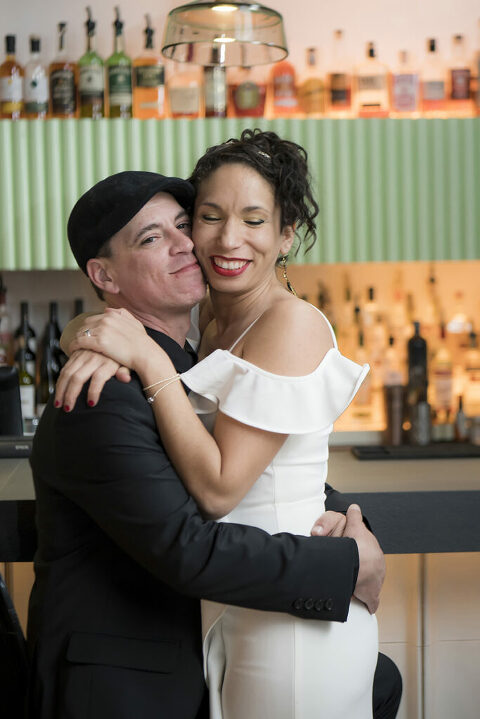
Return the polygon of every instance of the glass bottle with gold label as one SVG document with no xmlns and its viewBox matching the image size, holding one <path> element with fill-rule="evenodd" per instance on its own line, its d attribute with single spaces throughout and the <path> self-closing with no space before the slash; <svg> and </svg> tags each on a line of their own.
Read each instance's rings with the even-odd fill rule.
<svg viewBox="0 0 480 719">
<path fill-rule="evenodd" d="M 327 78 L 328 90 L 328 111 L 331 116 L 336 117 L 347 117 L 352 115 L 352 68 L 346 52 L 344 30 L 335 30 L 332 51 L 332 55 L 331 68 Z"/>
<path fill-rule="evenodd" d="M 305 69 L 298 86 L 298 99 L 300 108 L 303 113 L 311 117 L 322 116 L 325 112 L 325 88 L 323 79 L 318 66 L 317 55 L 317 48 L 311 47 L 306 49 L 306 64 Z"/>
<path fill-rule="evenodd" d="M 50 101 L 50 108 L 52 117 L 63 118 L 72 118 L 77 116 L 77 66 L 68 57 L 66 46 L 66 36 L 67 24 L 61 21 L 58 25 L 58 53 L 54 60 L 49 67 Z"/>
<path fill-rule="evenodd" d="M 368 42 L 365 61 L 356 68 L 355 75 L 355 84 L 354 105 L 356 113 L 359 117 L 387 117 L 389 113 L 388 74 L 388 67 L 378 60 L 375 46 L 373 42 Z"/>
<path fill-rule="evenodd" d="M 22 116 L 24 107 L 23 100 L 23 79 L 24 73 L 23 69 L 16 60 L 15 53 L 15 49 L 16 39 L 15 35 L 7 35 L 5 39 L 6 55 L 6 59 L 0 66 L 0 118 L 5 119 L 18 119 Z"/>
<path fill-rule="evenodd" d="M 123 23 L 120 18 L 120 12 L 118 7 L 115 7 L 114 36 L 114 53 L 107 59 L 108 107 L 108 116 L 111 118 L 130 118 L 132 115 L 132 64 L 131 60 L 124 51 L 124 46 Z"/>
<path fill-rule="evenodd" d="M 97 53 L 95 47 L 95 30 L 96 24 L 92 18 L 91 8 L 87 7 L 87 20 L 85 24 L 86 30 L 87 45 L 85 54 L 78 60 L 79 70 L 79 95 L 80 117 L 98 119 L 104 117 L 104 64 L 102 59 Z"/>
<path fill-rule="evenodd" d="M 145 42 L 145 47 L 142 55 L 133 61 L 133 116 L 140 119 L 163 118 L 165 114 L 165 71 L 162 58 L 154 49 L 154 30 L 151 25 L 150 15 L 146 15 Z"/>
<path fill-rule="evenodd" d="M 266 71 L 264 66 L 257 66 L 255 67 L 234 67 L 229 69 L 228 74 L 228 84 L 229 104 L 228 115 L 238 117 L 261 117 L 264 115 L 266 94 Z"/>
</svg>

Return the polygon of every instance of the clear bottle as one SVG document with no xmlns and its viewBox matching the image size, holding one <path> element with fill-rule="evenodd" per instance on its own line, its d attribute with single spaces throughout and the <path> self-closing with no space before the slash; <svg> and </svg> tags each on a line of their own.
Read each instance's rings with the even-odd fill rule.
<svg viewBox="0 0 480 719">
<path fill-rule="evenodd" d="M 9 310 L 7 306 L 7 289 L 4 284 L 2 275 L 0 275 L 0 366 L 11 364 L 13 351 L 13 338 L 11 330 L 11 319 Z"/>
<path fill-rule="evenodd" d="M 447 342 L 455 364 L 460 364 L 465 351 L 469 346 L 469 336 L 473 329 L 471 321 L 465 309 L 464 302 L 464 295 L 463 291 L 459 290 L 455 292 L 453 310 L 446 324 Z"/>
<path fill-rule="evenodd" d="M 332 51 L 332 61 L 331 70 L 328 74 L 328 111 L 331 116 L 336 117 L 347 117 L 351 116 L 352 110 L 352 69 L 351 64 L 347 57 L 345 45 L 344 30 L 336 30 L 334 33 L 334 39 Z"/>
<path fill-rule="evenodd" d="M 354 97 L 354 106 L 356 114 L 360 117 L 388 117 L 389 111 L 388 76 L 388 68 L 377 59 L 375 46 L 373 42 L 367 43 L 366 60 L 355 68 L 354 85 L 355 90 Z"/>
<path fill-rule="evenodd" d="M 186 63 L 174 63 L 170 66 L 167 81 L 167 85 L 169 108 L 169 113 L 172 118 L 186 118 L 195 119 L 200 117 L 204 114 L 203 95 L 203 74 L 200 67 L 191 63 L 193 55 L 193 45 L 189 44 Z"/>
<path fill-rule="evenodd" d="M 465 412 L 469 417 L 480 416 L 480 351 L 478 347 L 477 336 L 475 332 L 471 331 L 469 337 L 469 347 L 465 355 L 465 364 L 464 403 Z"/>
<path fill-rule="evenodd" d="M 298 85 L 298 100 L 301 111 L 306 115 L 312 117 L 319 117 L 324 115 L 326 107 L 326 97 L 324 81 L 319 68 L 317 53 L 317 48 L 311 47 L 306 49 L 306 58 L 304 71 Z"/>
<path fill-rule="evenodd" d="M 227 77 L 229 98 L 228 103 L 228 115 L 234 117 L 263 117 L 265 112 L 265 106 L 267 85 L 265 73 L 265 69 L 262 65 L 255 67 L 242 67 L 229 69 Z"/>
<path fill-rule="evenodd" d="M 28 119 L 46 119 L 49 107 L 49 91 L 47 71 L 41 60 L 40 55 L 41 42 L 40 38 L 31 36 L 30 39 L 30 58 L 25 67 L 24 83 L 25 115 Z"/>
<path fill-rule="evenodd" d="M 366 349 L 370 349 L 372 345 L 372 336 L 376 319 L 379 313 L 378 308 L 378 304 L 375 297 L 375 287 L 369 287 L 367 291 L 367 300 L 362 309 L 362 325 L 364 330 Z"/>
<path fill-rule="evenodd" d="M 298 115 L 300 109 L 298 102 L 296 78 L 296 74 L 294 66 L 286 60 L 284 60 L 273 65 L 271 72 L 269 93 L 270 97 L 269 104 L 271 114 L 275 117 L 290 117 Z"/>
<path fill-rule="evenodd" d="M 418 72 L 411 60 L 410 54 L 405 50 L 399 51 L 399 62 L 391 76 L 391 99 L 392 117 L 419 117 L 419 77 Z"/>
<path fill-rule="evenodd" d="M 432 403 L 437 413 L 450 413 L 453 407 L 453 366 L 452 357 L 446 343 L 446 334 L 444 325 L 441 326 L 440 340 L 438 348 L 433 357 L 430 371 L 433 394 Z"/>
<path fill-rule="evenodd" d="M 19 381 L 22 416 L 24 425 L 24 430 L 27 421 L 32 419 L 35 415 L 35 385 L 34 376 L 28 371 L 27 362 L 28 362 L 26 348 L 22 337 L 17 361 Z"/>
<path fill-rule="evenodd" d="M 204 68 L 204 95 L 205 117 L 226 117 L 227 113 L 227 87 L 226 70 L 225 66 L 221 64 L 221 50 L 218 46 L 213 46 L 211 52 L 211 64 Z M 221 49 L 224 49 L 224 44 Z"/>
<path fill-rule="evenodd" d="M 466 53 L 465 43 L 463 35 L 458 34 L 453 36 L 452 53 L 452 57 L 449 70 L 449 99 L 450 111 L 456 115 L 470 115 L 473 111 L 473 104 L 471 98 L 471 72 L 470 63 Z"/>
<path fill-rule="evenodd" d="M 383 361 L 383 382 L 384 386 L 388 386 L 403 385 L 404 381 L 404 374 L 402 360 L 396 344 L 394 336 L 390 335 L 388 339 L 388 345 L 385 351 Z"/>
<path fill-rule="evenodd" d="M 96 24 L 92 18 L 91 8 L 87 7 L 87 20 L 85 24 L 87 45 L 85 54 L 78 60 L 79 72 L 79 95 L 80 117 L 87 118 L 98 119 L 104 117 L 105 84 L 104 69 L 104 63 L 102 59 L 96 51 L 95 44 L 95 30 Z"/>
<path fill-rule="evenodd" d="M 434 37 L 427 40 L 427 55 L 421 71 L 421 101 L 422 113 L 431 117 L 444 117 L 447 109 L 446 74 L 446 69 L 443 61 L 439 54 L 437 46 L 437 41 Z"/>
<path fill-rule="evenodd" d="M 66 47 L 66 37 L 67 23 L 61 21 L 58 25 L 58 53 L 49 67 L 50 105 L 50 113 L 52 117 L 59 118 L 73 118 L 77 116 L 77 76 L 78 70 L 77 65 L 68 58 Z"/>
<path fill-rule="evenodd" d="M 24 71 L 21 65 L 17 62 L 15 54 L 16 39 L 16 35 L 7 35 L 5 39 L 6 57 L 4 62 L 0 66 L 0 119 L 19 119 L 23 114 L 24 109 L 23 92 L 23 83 Z"/>
<path fill-rule="evenodd" d="M 107 74 L 108 102 L 108 117 L 113 118 L 131 118 L 132 114 L 132 62 L 129 56 L 124 52 L 124 46 L 123 23 L 120 18 L 120 11 L 118 5 L 115 9 L 115 19 L 113 24 L 114 30 L 114 49 L 113 53 L 106 62 Z"/>
<path fill-rule="evenodd" d="M 154 50 L 154 29 L 152 28 L 150 16 L 145 14 L 146 21 L 145 36 L 145 45 L 142 55 L 133 60 L 133 116 L 142 119 L 159 119 L 165 117 L 165 67 L 161 56 Z"/>
</svg>

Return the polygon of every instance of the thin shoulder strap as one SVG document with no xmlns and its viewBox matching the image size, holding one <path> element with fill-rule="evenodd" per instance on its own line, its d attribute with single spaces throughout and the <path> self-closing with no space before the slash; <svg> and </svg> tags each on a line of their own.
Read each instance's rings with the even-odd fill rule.
<svg viewBox="0 0 480 719">
<path fill-rule="evenodd" d="M 335 333 L 331 324 L 325 314 L 314 305 L 312 305 L 322 316 L 326 322 L 331 334 L 333 342 L 335 348 L 338 349 L 337 339 Z"/>
<path fill-rule="evenodd" d="M 247 333 L 258 320 L 261 317 L 263 313 L 257 317 L 241 334 L 232 345 L 229 349 L 228 351 L 231 352 L 240 341 Z"/>
</svg>

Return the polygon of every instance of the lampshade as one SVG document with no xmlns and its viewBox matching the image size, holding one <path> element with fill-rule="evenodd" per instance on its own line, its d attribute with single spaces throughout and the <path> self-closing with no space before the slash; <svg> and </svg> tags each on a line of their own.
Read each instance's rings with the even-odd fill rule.
<svg viewBox="0 0 480 719">
<path fill-rule="evenodd" d="M 278 12 L 255 3 L 215 0 L 211 2 L 195 1 L 172 10 L 168 16 L 162 47 L 162 54 L 172 60 L 203 65 L 244 66 L 248 67 L 277 62 L 288 55 L 282 17 Z"/>
</svg>

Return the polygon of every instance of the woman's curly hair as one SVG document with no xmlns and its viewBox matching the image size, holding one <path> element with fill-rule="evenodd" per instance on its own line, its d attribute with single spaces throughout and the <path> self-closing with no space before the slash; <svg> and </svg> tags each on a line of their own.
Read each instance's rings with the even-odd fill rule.
<svg viewBox="0 0 480 719">
<path fill-rule="evenodd" d="M 315 218 L 319 210 L 312 191 L 310 174 L 308 168 L 306 151 L 298 144 L 280 138 L 275 132 L 256 129 L 245 129 L 238 140 L 233 138 L 220 145 L 210 147 L 198 161 L 189 179 L 197 191 L 203 181 L 222 165 L 230 163 L 242 163 L 255 169 L 270 185 L 274 191 L 275 201 L 281 212 L 281 227 L 294 226 L 296 235 L 300 238 L 298 231 L 302 226 L 305 230 L 303 239 L 307 250 L 311 248 L 316 240 Z"/>
</svg>

